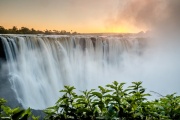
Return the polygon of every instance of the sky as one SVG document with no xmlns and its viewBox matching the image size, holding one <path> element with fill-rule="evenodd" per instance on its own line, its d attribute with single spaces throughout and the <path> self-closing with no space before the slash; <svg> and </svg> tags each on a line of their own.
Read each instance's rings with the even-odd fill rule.
<svg viewBox="0 0 180 120">
<path fill-rule="evenodd" d="M 76 31 L 82 33 L 113 33 L 111 32 L 119 33 L 117 32 L 133 33 L 143 31 L 159 30 L 158 31 L 169 29 L 173 31 L 177 28 L 179 28 L 179 23 L 180 17 L 179 13 L 180 7 L 180 0 L 0 0 L 0 26 L 4 26 L 6 28 L 11 28 L 14 26 L 21 27 L 25 27 L 32 28 L 40 30 L 57 30 Z"/>
<path fill-rule="evenodd" d="M 117 21 L 125 21 L 123 18 L 119 20 L 118 15 L 120 10 L 121 12 L 126 0 L 0 0 L 0 14 L 1 18 L 0 22 L 0 26 L 4 26 L 6 28 L 11 28 L 16 25 L 18 28 L 23 27 L 33 28 L 37 30 L 57 30 L 76 31 L 82 33 L 103 33 L 116 32 L 114 33 L 121 32 L 138 32 L 143 30 L 147 30 L 147 28 L 143 26 L 137 26 L 127 22 L 121 22 L 117 24 Z"/>
</svg>

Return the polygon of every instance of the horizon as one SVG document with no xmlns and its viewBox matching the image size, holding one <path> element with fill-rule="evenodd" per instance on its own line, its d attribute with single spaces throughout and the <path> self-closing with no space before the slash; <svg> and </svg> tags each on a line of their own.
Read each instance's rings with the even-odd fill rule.
<svg viewBox="0 0 180 120">
<path fill-rule="evenodd" d="M 59 32 L 64 31 L 71 33 L 76 32 L 78 33 L 76 34 L 132 34 L 145 33 L 150 31 L 145 31 L 131 32 L 93 32 L 95 33 L 91 32 L 79 33 L 76 31 L 68 31 L 61 29 L 63 30 L 54 30 Z M 16 27 L 18 29 L 16 30 L 21 30 L 23 28 L 28 28 L 29 30 L 33 30 L 32 29 L 36 31 L 42 31 L 40 32 L 51 31 L 55 31 L 50 29 L 48 30 L 49 29 L 43 30 L 36 29 L 34 28 L 30 28 L 23 26 L 18 28 L 17 26 L 13 26 L 9 28 L 5 28 L 5 27 L 0 25 L 0 27 L 4 28 L 6 30 L 10 31 L 14 28 L 12 27 Z M 4 33 L 7 34 L 17 34 L 15 33 Z M 4 34 L 2 33 L 0 33 L 0 34 Z"/>
<path fill-rule="evenodd" d="M 109 31 L 102 32 L 100 31 L 94 32 L 88 31 L 90 32 L 86 31 L 88 32 L 79 32 L 75 30 L 73 31 L 74 30 L 69 30 L 69 31 L 65 29 L 39 29 L 23 26 L 18 27 L 15 25 L 11 27 L 4 27 L 5 26 L 0 25 L 1 26 L 8 30 L 13 28 L 12 27 L 14 27 L 14 26 L 18 28 L 18 30 L 22 28 L 23 27 L 30 29 L 30 30 L 33 29 L 39 31 L 37 30 L 42 31 L 43 31 L 43 32 L 47 30 L 49 31 L 58 30 L 56 31 L 61 31 L 65 30 L 67 32 L 72 32 L 70 33 L 75 32 L 82 34 L 122 34 L 120 33 L 125 34 L 130 34 L 128 33 L 133 34 L 134 34 L 142 32 L 146 33 L 146 32 L 151 30 L 146 30 L 132 31 L 111 31 L 113 32 Z"/>
</svg>

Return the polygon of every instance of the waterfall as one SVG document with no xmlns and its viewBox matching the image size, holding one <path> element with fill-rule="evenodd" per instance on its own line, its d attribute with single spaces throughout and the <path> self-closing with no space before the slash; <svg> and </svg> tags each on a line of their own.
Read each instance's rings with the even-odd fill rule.
<svg viewBox="0 0 180 120">
<path fill-rule="evenodd" d="M 144 44 L 143 46 L 144 41 L 134 38 L 103 36 L 101 37 L 95 36 L 43 36 L 27 35 L 23 36 L 17 35 L 13 35 L 11 36 L 0 36 L 2 41 L 7 61 L 8 71 L 9 69 L 8 78 L 11 84 L 11 87 L 14 91 L 16 93 L 17 99 L 25 108 L 30 107 L 36 109 L 43 109 L 54 104 L 60 95 L 59 90 L 63 89 L 63 85 L 71 85 L 75 86 L 79 90 L 83 90 L 88 89 L 95 88 L 99 85 L 105 85 L 106 83 L 110 83 L 115 80 L 121 80 L 126 64 L 131 64 L 135 56 L 141 56 L 143 50 Z"/>
<path fill-rule="evenodd" d="M 141 54 L 140 47 L 142 47 L 136 38 L 134 40 L 121 37 L 108 37 L 86 36 L 35 36 L 31 35 L 29 36 L 0 36 L 3 44 L 8 66 L 9 71 L 8 78 L 16 95 L 18 100 L 25 108 L 30 107 L 36 109 L 43 109 L 54 104 L 60 95 L 59 90 L 63 89 L 63 85 L 71 85 L 76 86 L 77 90 L 81 90 L 90 89 L 102 84 L 103 80 L 107 83 L 109 81 L 118 80 L 119 76 L 121 76 L 121 72 L 123 69 L 123 62 L 125 58 L 127 61 L 130 54 L 131 53 Z"/>
<path fill-rule="evenodd" d="M 67 35 L 63 35 L 57 36 L 53 35 L 49 36 L 33 35 L 0 35 L 0 46 L 4 48 L 0 48 L 0 66 L 4 66 L 6 69 L 0 75 L 5 73 L 10 83 L 11 87 L 15 94 L 17 101 L 25 108 L 30 107 L 34 109 L 43 109 L 54 105 L 55 103 L 61 95 L 59 90 L 62 90 L 64 85 L 76 86 L 77 92 L 88 89 L 96 88 L 100 85 L 103 86 L 112 82 L 115 80 L 119 82 L 126 82 L 128 87 L 132 81 L 143 81 L 143 85 L 148 92 L 152 90 L 164 95 L 173 93 L 175 92 L 180 93 L 179 85 L 180 83 L 179 79 L 180 63 L 179 65 L 180 56 L 178 51 L 179 49 L 174 46 L 168 49 L 166 42 L 158 44 L 154 41 L 148 38 L 143 38 L 124 36 L 126 37 L 110 36 L 80 35 L 73 36 Z M 1 62 L 1 60 L 5 56 L 5 62 Z M 1 76 L 0 77 L 1 83 L 3 82 Z M 157 44 L 150 44 L 153 42 Z"/>
</svg>

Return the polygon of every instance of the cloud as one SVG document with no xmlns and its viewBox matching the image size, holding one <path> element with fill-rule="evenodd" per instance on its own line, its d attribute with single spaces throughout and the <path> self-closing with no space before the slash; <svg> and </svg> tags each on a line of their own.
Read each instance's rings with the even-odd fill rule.
<svg viewBox="0 0 180 120">
<path fill-rule="evenodd" d="M 151 30 L 167 30 L 168 32 L 180 29 L 180 13 L 179 15 L 180 7 L 180 1 L 178 0 L 128 0 L 124 0 L 120 2 L 119 3 L 119 4 L 116 15 L 108 20 L 108 23 L 111 25 L 116 25 L 129 24 L 136 27 L 141 28 L 147 28 Z"/>
</svg>

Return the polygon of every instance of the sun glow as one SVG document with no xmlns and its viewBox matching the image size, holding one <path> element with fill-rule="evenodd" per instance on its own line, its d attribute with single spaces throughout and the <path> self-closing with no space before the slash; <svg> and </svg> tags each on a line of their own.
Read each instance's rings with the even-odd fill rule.
<svg viewBox="0 0 180 120">
<path fill-rule="evenodd" d="M 119 33 L 136 33 L 142 31 L 147 31 L 147 28 L 143 28 L 141 29 L 133 26 L 127 25 L 118 25 L 120 26 L 116 26 L 108 27 L 106 31 L 106 32 Z"/>
<path fill-rule="evenodd" d="M 70 2 L 61 0 L 50 2 L 47 0 L 43 0 L 47 2 L 35 1 L 37 0 L 27 1 L 20 0 L 15 2 L 11 2 L 7 1 L 1 4 L 0 3 L 0 8 L 1 20 L 0 24 L 6 28 L 10 29 L 14 26 L 19 28 L 24 27 L 33 28 L 36 30 L 56 30 L 60 31 L 62 30 L 71 31 L 75 31 L 79 33 L 136 33 L 140 31 L 148 30 L 137 24 L 133 23 L 126 12 L 123 12 L 124 17 L 120 14 L 122 10 L 117 6 L 120 0 L 114 0 L 113 2 L 108 0 L 98 0 L 85 1 L 79 0 Z M 12 9 L 6 9 L 8 5 Z M 123 6 L 123 3 L 119 5 Z M 73 7 L 70 6 L 73 5 Z"/>
</svg>

